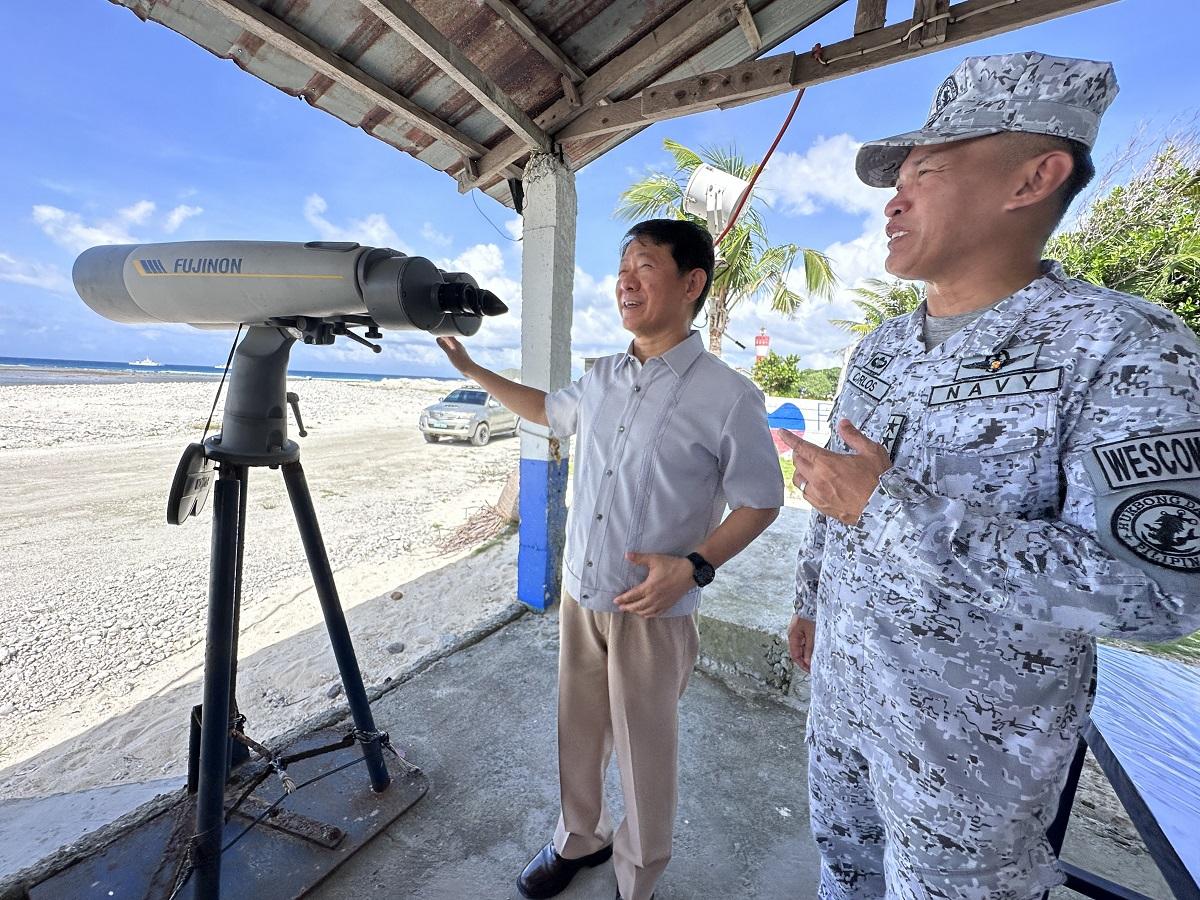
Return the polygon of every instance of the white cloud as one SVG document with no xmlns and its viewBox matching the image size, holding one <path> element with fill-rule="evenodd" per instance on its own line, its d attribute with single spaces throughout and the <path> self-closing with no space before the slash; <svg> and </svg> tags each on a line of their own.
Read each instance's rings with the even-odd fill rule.
<svg viewBox="0 0 1200 900">
<path fill-rule="evenodd" d="M 784 213 L 801 216 L 813 214 L 831 206 L 849 213 L 866 213 L 881 209 L 889 194 L 887 190 L 869 187 L 856 178 L 854 160 L 861 143 L 846 133 L 834 136 L 818 138 L 804 154 L 785 152 L 774 155 L 758 184 L 765 198 Z"/>
<path fill-rule="evenodd" d="M 864 219 L 860 234 L 853 239 L 832 243 L 823 250 L 831 259 L 842 286 L 829 301 L 807 300 L 802 303 L 794 316 L 789 318 L 771 309 L 768 297 L 754 303 L 742 302 L 732 312 L 729 333 L 748 345 L 760 327 L 765 327 L 771 339 L 771 349 L 781 355 L 798 354 L 803 368 L 842 365 L 842 349 L 855 340 L 849 332 L 831 323 L 831 319 L 860 320 L 862 315 L 854 304 L 852 290 L 868 278 L 889 278 L 884 267 L 887 239 L 884 231 L 885 219 L 880 209 Z M 753 359 L 752 350 L 743 353 L 727 342 L 726 360 L 747 366 Z M 803 291 L 803 275 L 795 268 L 788 279 L 794 290 Z"/>
<path fill-rule="evenodd" d="M 452 242 L 452 238 L 448 235 L 440 231 L 431 222 L 425 222 L 422 227 L 420 233 L 422 238 L 428 243 L 441 248 L 446 248 L 450 246 Z"/>
<path fill-rule="evenodd" d="M 199 215 L 204 211 L 202 207 L 182 204 L 172 209 L 168 214 L 163 227 L 166 233 L 172 234 L 189 218 Z"/>
<path fill-rule="evenodd" d="M 515 241 L 521 241 L 523 233 L 523 217 L 518 216 L 504 222 L 504 228 L 513 239 Z"/>
<path fill-rule="evenodd" d="M 86 219 L 82 214 L 46 204 L 35 205 L 32 209 L 32 218 L 42 231 L 56 243 L 74 253 L 78 253 L 90 247 L 107 244 L 135 244 L 144 241 L 132 229 L 149 227 L 158 208 L 154 200 L 142 199 L 109 215 Z M 172 235 L 187 219 L 203 212 L 202 207 L 180 204 L 167 213 L 161 227 L 163 233 Z"/>
<path fill-rule="evenodd" d="M 574 302 L 572 334 L 573 368 L 582 372 L 584 357 L 593 357 L 613 353 L 627 347 L 631 337 L 621 326 L 615 299 L 616 276 L 611 273 L 597 279 L 576 265 L 574 276 Z"/>
<path fill-rule="evenodd" d="M 519 295 L 520 285 L 506 275 L 506 265 L 502 252 L 496 244 L 487 243 L 473 245 L 456 257 L 438 260 L 437 265 L 445 271 L 454 271 L 465 272 L 473 276 L 481 287 L 500 293 L 492 284 L 504 280 L 507 293 Z"/>
<path fill-rule="evenodd" d="M 0 281 L 35 287 L 58 293 L 69 293 L 72 288 L 71 282 L 56 266 L 18 259 L 4 252 L 0 252 Z"/>
<path fill-rule="evenodd" d="M 351 241 L 370 246 L 387 247 L 406 253 L 411 252 L 406 244 L 401 241 L 383 213 L 370 213 L 360 219 L 352 220 L 346 227 L 336 225 L 325 217 L 328 205 L 324 198 L 317 194 L 311 194 L 304 201 L 304 216 L 307 221 L 317 232 L 322 241 Z"/>
<path fill-rule="evenodd" d="M 140 243 L 127 228 L 131 220 L 120 213 L 115 219 L 107 219 L 88 224 L 79 214 L 48 205 L 35 205 L 32 211 L 33 220 L 54 242 L 75 253 L 96 245 Z"/>
<path fill-rule="evenodd" d="M 133 224 L 144 224 L 154 212 L 156 208 L 156 204 L 152 201 L 146 200 L 141 200 L 130 206 L 118 210 L 118 217 L 121 221 Z"/>
</svg>

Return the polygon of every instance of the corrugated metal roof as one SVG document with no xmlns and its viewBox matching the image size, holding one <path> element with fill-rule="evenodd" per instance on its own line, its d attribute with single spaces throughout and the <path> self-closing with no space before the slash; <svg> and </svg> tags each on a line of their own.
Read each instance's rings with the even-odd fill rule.
<svg viewBox="0 0 1200 900">
<path fill-rule="evenodd" d="M 380 16 L 408 7 L 420 14 L 541 128 L 551 135 L 595 104 L 632 97 L 651 84 L 746 61 L 779 44 L 845 0 L 749 0 L 764 46 L 752 52 L 730 0 L 522 0 L 512 3 L 588 77 L 578 88 L 584 105 L 575 108 L 566 98 L 561 71 L 482 0 L 383 0 L 379 16 L 361 0 L 111 0 L 146 20 L 159 22 L 268 83 L 462 181 L 473 181 L 464 169 L 464 157 L 483 158 L 507 139 L 511 145 L 513 131 L 493 112 L 410 43 Z M 565 144 L 562 149 L 567 163 L 576 169 L 637 132 L 632 130 Z M 519 175 L 520 156 L 513 166 L 482 183 L 489 194 L 511 206 L 505 175 Z M 445 124 L 444 134 L 418 119 L 430 117 Z"/>
</svg>

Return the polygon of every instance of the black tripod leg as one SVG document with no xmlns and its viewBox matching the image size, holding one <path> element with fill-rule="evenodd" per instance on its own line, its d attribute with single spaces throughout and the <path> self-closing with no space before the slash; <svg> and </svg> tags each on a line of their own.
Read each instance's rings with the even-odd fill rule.
<svg viewBox="0 0 1200 900">
<path fill-rule="evenodd" d="M 321 606 L 354 723 L 357 730 L 370 734 L 375 733 L 375 725 L 359 667 L 338 596 L 327 554 L 301 464 L 297 461 L 283 464 L 281 468 Z M 379 741 L 363 743 L 363 749 L 372 789 L 377 792 L 386 789 L 391 779 L 383 760 Z"/>
<path fill-rule="evenodd" d="M 229 706 L 233 659 L 233 634 L 236 598 L 238 527 L 242 467 L 222 462 L 214 494 L 204 684 L 199 758 L 196 827 L 192 848 L 197 900 L 216 900 L 220 895 L 220 870 L 224 812 L 224 797 L 228 763 Z"/>
</svg>

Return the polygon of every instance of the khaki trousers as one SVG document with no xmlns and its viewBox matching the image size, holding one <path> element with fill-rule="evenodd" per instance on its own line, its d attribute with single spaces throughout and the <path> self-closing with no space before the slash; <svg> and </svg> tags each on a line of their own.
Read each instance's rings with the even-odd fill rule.
<svg viewBox="0 0 1200 900">
<path fill-rule="evenodd" d="M 678 704 L 698 656 L 699 638 L 694 615 L 650 619 L 635 614 L 594 612 L 580 607 L 574 599 L 565 595 L 561 606 L 558 714 L 559 773 L 562 811 L 554 839 L 555 850 L 565 858 L 579 858 L 614 843 L 613 861 L 622 900 L 648 900 L 670 859 L 677 799 Z M 604 775 L 615 747 L 627 817 L 615 832 L 603 797 Z"/>
</svg>

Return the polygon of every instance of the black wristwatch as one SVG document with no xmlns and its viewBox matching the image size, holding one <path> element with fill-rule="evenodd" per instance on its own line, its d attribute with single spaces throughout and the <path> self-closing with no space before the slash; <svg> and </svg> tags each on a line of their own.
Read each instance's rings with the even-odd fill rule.
<svg viewBox="0 0 1200 900">
<path fill-rule="evenodd" d="M 698 553 L 694 552 L 687 555 L 687 559 L 691 562 L 694 568 L 693 578 L 697 585 L 701 587 L 707 586 L 714 580 L 716 572 L 714 567 L 702 556 Z"/>
</svg>

